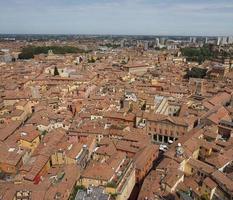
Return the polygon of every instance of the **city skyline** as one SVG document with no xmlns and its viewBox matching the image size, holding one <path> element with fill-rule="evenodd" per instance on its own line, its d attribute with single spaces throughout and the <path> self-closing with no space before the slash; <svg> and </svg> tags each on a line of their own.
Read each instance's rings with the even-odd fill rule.
<svg viewBox="0 0 233 200">
<path fill-rule="evenodd" d="M 99 34 L 122 35 L 181 35 L 186 36 L 191 35 L 206 36 L 233 35 L 233 28 L 232 24 L 233 16 L 233 2 L 226 0 L 222 1 L 212 0 L 196 1 L 188 0 L 167 0 L 163 1 L 141 0 L 93 0 L 79 1 L 69 0 L 62 0 L 58 1 L 52 0 L 44 0 L 40 1 L 30 0 L 10 0 L 8 1 L 0 1 L 0 28 L 0 34 L 6 34 L 10 33 L 15 34 Z"/>
<path fill-rule="evenodd" d="M 233 0 L 137 0 L 0 0 L 0 191 L 0 200 L 153 200 L 233 200 L 233 25 Z"/>
</svg>

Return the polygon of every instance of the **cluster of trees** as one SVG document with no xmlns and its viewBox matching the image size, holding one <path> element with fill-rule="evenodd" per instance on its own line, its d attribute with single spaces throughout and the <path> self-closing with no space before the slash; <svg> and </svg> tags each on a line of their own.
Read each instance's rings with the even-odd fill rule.
<svg viewBox="0 0 233 200">
<path fill-rule="evenodd" d="M 196 67 L 194 67 L 190 70 L 187 70 L 187 71 L 184 78 L 189 78 L 187 79 L 192 78 L 204 78 L 206 76 L 207 70 L 207 69 L 200 68 Z"/>
<path fill-rule="evenodd" d="M 217 59 L 221 59 L 222 61 L 227 58 L 233 58 L 233 52 L 224 50 L 220 50 L 220 51 L 217 49 L 212 45 L 205 45 L 205 46 L 198 48 L 191 48 L 189 47 L 181 49 L 182 55 L 186 57 L 188 61 L 194 61 L 199 63 L 200 64 L 204 62 L 206 60 Z"/>
<path fill-rule="evenodd" d="M 87 51 L 80 49 L 76 47 L 68 46 L 30 46 L 23 48 L 21 53 L 19 55 L 19 59 L 29 59 L 34 58 L 34 55 L 43 54 L 47 54 L 49 50 L 52 50 L 54 54 L 58 54 L 75 53 L 87 53 Z"/>
<path fill-rule="evenodd" d="M 204 62 L 206 60 L 208 60 L 214 58 L 214 56 L 215 56 L 213 51 L 211 50 L 210 46 L 204 46 L 200 48 L 185 48 L 181 49 L 182 55 L 184 55 L 187 59 L 189 61 L 194 61 L 199 63 L 200 64 Z"/>
</svg>

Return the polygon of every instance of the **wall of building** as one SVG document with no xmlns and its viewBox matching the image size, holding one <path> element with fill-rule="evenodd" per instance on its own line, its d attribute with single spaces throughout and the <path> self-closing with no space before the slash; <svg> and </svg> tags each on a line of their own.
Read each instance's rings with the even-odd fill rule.
<svg viewBox="0 0 233 200">
<path fill-rule="evenodd" d="M 5 172 L 3 173 L 13 174 L 17 174 L 18 169 L 22 166 L 23 162 L 22 164 L 22 160 L 18 163 L 16 164 L 18 165 L 12 165 L 7 163 L 1 162 L 0 163 L 0 171 Z"/>
<path fill-rule="evenodd" d="M 201 189 L 201 194 L 207 194 L 209 196 L 210 200 L 212 199 L 215 192 L 216 188 L 212 189 L 210 189 L 207 185 L 203 183 Z"/>
<path fill-rule="evenodd" d="M 87 188 L 88 187 L 92 185 L 93 186 L 97 186 L 95 187 L 102 186 L 103 186 L 107 184 L 107 181 L 94 179 L 91 179 L 83 177 L 83 178 L 80 179 L 80 185 L 82 185 Z"/>
<path fill-rule="evenodd" d="M 53 165 L 61 165 L 65 163 L 65 159 L 63 153 L 61 152 L 55 152 L 55 153 L 51 155 L 52 166 Z"/>
<path fill-rule="evenodd" d="M 23 147 L 28 148 L 32 150 L 33 153 L 34 151 L 39 144 L 40 143 L 40 139 L 39 136 L 37 137 L 31 142 L 29 142 L 25 140 L 21 139 L 20 142 L 20 146 Z"/>
<path fill-rule="evenodd" d="M 134 187 L 136 182 L 135 171 L 136 170 L 132 170 L 128 177 L 124 177 L 127 179 L 125 185 L 124 185 L 122 190 L 120 194 L 118 194 L 116 200 L 127 200 L 129 198 L 132 191 Z M 129 170 L 131 170 L 130 168 Z"/>
<path fill-rule="evenodd" d="M 151 133 L 152 137 L 152 141 L 155 142 L 165 143 L 169 140 L 174 140 L 182 136 L 188 131 L 188 127 L 186 126 L 177 125 L 172 123 L 166 122 L 160 121 L 162 122 L 157 122 L 149 121 L 148 126 L 148 132 Z M 167 138 L 168 137 L 170 138 Z"/>
</svg>

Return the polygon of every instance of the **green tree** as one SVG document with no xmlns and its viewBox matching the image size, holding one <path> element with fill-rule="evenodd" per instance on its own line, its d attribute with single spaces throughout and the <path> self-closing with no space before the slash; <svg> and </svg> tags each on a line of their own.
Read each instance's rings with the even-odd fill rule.
<svg viewBox="0 0 233 200">
<path fill-rule="evenodd" d="M 52 50 L 54 54 L 58 54 L 75 53 L 86 53 L 90 52 L 83 49 L 80 49 L 76 47 L 70 46 L 28 46 L 23 48 L 21 53 L 19 55 L 19 59 L 29 59 L 34 58 L 34 55 L 43 54 L 48 54 L 46 53 L 50 50 Z"/>
<path fill-rule="evenodd" d="M 197 68 L 199 67 L 194 67 L 190 70 L 187 70 L 185 75 L 184 78 L 189 78 L 187 79 L 192 78 L 204 78 L 206 76 L 207 70 L 208 69 Z"/>
<path fill-rule="evenodd" d="M 108 182 L 106 185 L 107 187 L 116 188 L 117 186 L 116 182 L 114 181 L 110 181 L 112 182 Z"/>
<path fill-rule="evenodd" d="M 206 60 L 212 59 L 214 56 L 214 54 L 211 48 L 211 46 L 204 46 L 200 48 L 191 48 L 189 47 L 181 49 L 182 54 L 186 57 L 187 57 L 188 62 L 189 61 L 195 61 L 199 63 L 200 64 L 204 62 Z"/>
</svg>

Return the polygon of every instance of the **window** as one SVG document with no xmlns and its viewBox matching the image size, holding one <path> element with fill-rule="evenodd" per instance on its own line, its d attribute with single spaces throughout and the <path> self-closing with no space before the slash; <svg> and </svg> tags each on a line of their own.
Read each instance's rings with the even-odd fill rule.
<svg viewBox="0 0 233 200">
<path fill-rule="evenodd" d="M 164 136 L 164 142 L 167 143 L 168 143 L 168 137 L 166 136 Z"/>
<path fill-rule="evenodd" d="M 159 137 L 159 141 L 162 142 L 163 138 L 160 134 Z"/>
<path fill-rule="evenodd" d="M 153 137 L 154 140 L 157 141 L 157 134 L 154 134 Z"/>
</svg>

